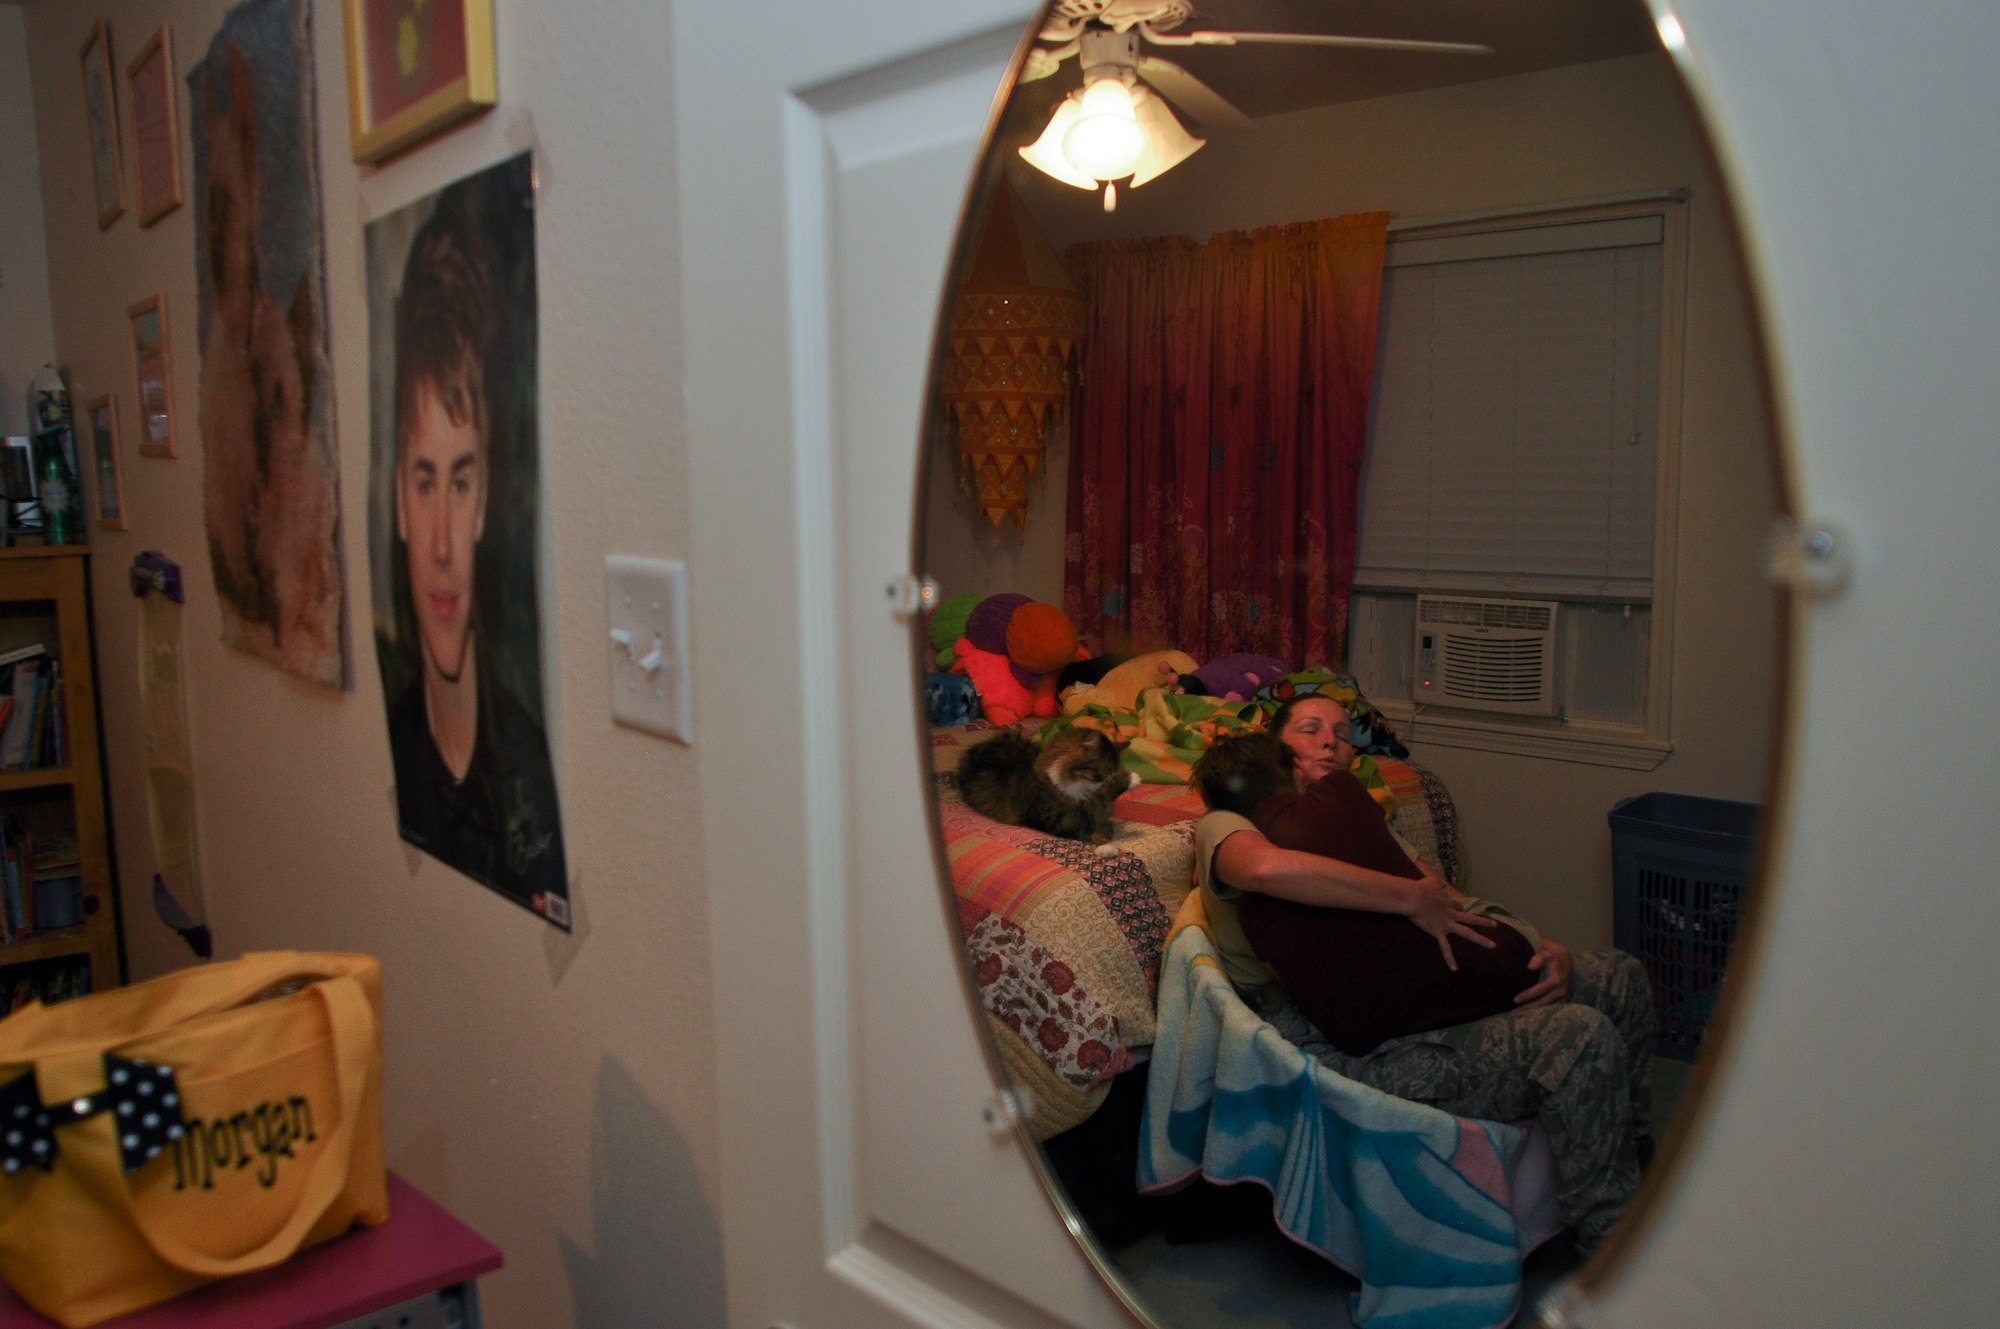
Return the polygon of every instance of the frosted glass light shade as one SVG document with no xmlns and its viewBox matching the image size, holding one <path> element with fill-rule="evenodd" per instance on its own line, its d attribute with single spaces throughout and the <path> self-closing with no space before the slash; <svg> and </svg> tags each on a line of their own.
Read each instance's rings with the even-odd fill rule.
<svg viewBox="0 0 2000 1329">
<path fill-rule="evenodd" d="M 1131 174 L 1130 188 L 1142 185 L 1173 168 L 1203 146 L 1206 141 L 1189 135 L 1163 100 L 1143 86 L 1128 90 L 1116 80 L 1106 79 L 1095 82 L 1087 92 L 1063 99 L 1036 142 L 1019 150 L 1021 157 L 1052 178 L 1081 189 L 1094 190 L 1099 182 Z M 1101 87 L 1122 92 L 1133 113 L 1133 122 L 1142 139 L 1142 149 L 1131 163 L 1092 161 L 1096 174 L 1066 151 L 1071 133 L 1081 126 L 1090 94 Z M 1103 168 L 1124 166 L 1114 174 L 1103 174 Z"/>
<path fill-rule="evenodd" d="M 1205 140 L 1190 136 L 1161 98 L 1141 88 L 1135 100 L 1136 121 L 1145 132 L 1147 150 L 1135 167 L 1129 187 L 1136 188 L 1172 169 L 1205 145 Z"/>
<path fill-rule="evenodd" d="M 1057 107 L 1048 125 L 1034 143 L 1019 149 L 1020 156 L 1039 170 L 1053 178 L 1080 189 L 1093 190 L 1098 186 L 1095 179 L 1082 173 L 1069 163 L 1062 151 L 1063 138 L 1077 120 L 1079 109 L 1077 98 L 1071 97 L 1063 100 Z"/>
<path fill-rule="evenodd" d="M 1062 155 L 1078 172 L 1098 180 L 1115 180 L 1131 174 L 1147 152 L 1147 138 L 1136 117 L 1133 95 L 1118 78 L 1101 78 L 1091 83 L 1083 94 L 1077 116 L 1062 138 Z"/>
</svg>

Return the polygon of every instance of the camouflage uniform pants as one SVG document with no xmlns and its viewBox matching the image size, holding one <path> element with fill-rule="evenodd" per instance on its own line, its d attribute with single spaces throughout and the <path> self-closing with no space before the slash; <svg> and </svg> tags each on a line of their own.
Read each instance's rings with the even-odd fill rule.
<svg viewBox="0 0 2000 1329">
<path fill-rule="evenodd" d="M 1575 953 L 1570 1001 L 1560 1005 L 1498 1015 L 1437 1031 L 1391 1040 L 1364 1057 L 1350 1057 L 1335 1048 L 1289 1003 L 1262 1003 L 1261 1014 L 1287 1039 L 1337 1073 L 1393 1095 L 1438 1107 L 1452 1114 L 1501 1121 L 1539 1120 L 1548 1134 L 1558 1175 L 1558 1203 L 1582 1250 L 1594 1249 L 1620 1216 L 1640 1177 L 1635 1138 L 1651 1134 L 1651 1067 L 1655 1022 L 1650 986 L 1642 965 L 1630 955 L 1609 949 Z"/>
</svg>

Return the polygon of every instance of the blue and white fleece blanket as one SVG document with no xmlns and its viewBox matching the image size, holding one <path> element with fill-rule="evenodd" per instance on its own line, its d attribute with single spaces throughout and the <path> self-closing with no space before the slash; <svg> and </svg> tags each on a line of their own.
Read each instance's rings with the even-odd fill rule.
<svg viewBox="0 0 2000 1329">
<path fill-rule="evenodd" d="M 1288 1042 L 1247 1008 L 1220 969 L 1197 892 L 1189 896 L 1169 943 L 1159 985 L 1157 1038 L 1153 1046 L 1142 1131 L 1138 1184 L 1143 1192 L 1171 1192 L 1200 1173 L 1216 1183 L 1255 1181 L 1273 1191 L 1275 1219 L 1287 1235 L 1362 1280 L 1349 1312 L 1360 1329 L 1490 1329 L 1507 1324 L 1519 1307 L 1521 1258 L 1559 1227 L 1552 1200 L 1552 1173 L 1544 1137 L 1521 1127 L 1460 1117 L 1379 1092 L 1331 1072 Z"/>
</svg>

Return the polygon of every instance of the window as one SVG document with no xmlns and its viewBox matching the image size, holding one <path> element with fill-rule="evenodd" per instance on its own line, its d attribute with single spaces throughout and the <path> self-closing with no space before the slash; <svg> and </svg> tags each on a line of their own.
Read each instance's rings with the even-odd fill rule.
<svg viewBox="0 0 2000 1329">
<path fill-rule="evenodd" d="M 1418 593 L 1558 602 L 1554 719 L 1425 706 L 1420 721 L 1422 739 L 1650 770 L 1666 755 L 1665 704 L 1671 664 L 1670 599 L 1684 233 L 1680 202 L 1659 200 L 1402 230 L 1389 243 L 1368 457 L 1364 466 L 1349 658 L 1364 688 L 1390 712 L 1411 716 Z"/>
</svg>

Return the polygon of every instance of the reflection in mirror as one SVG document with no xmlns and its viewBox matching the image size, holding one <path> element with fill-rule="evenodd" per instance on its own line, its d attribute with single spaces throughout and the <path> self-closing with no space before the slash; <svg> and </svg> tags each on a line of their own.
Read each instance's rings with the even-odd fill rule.
<svg viewBox="0 0 2000 1329">
<path fill-rule="evenodd" d="M 919 563 L 940 586 L 926 661 L 935 790 L 951 889 L 982 1018 L 1055 1194 L 1122 1295 L 1157 1323 L 1501 1325 L 1620 1236 L 1659 1143 L 1673 1156 L 1745 903 L 1758 806 L 1774 779 L 1783 618 L 1762 545 L 1784 503 L 1754 310 L 1723 190 L 1675 71 L 1642 5 L 1552 0 L 1502 11 L 1446 0 L 1384 11 L 1348 0 L 1061 0 L 1000 116 L 960 246 L 921 490 Z M 1243 33 L 1355 35 L 1453 47 L 1243 42 Z"/>
</svg>

